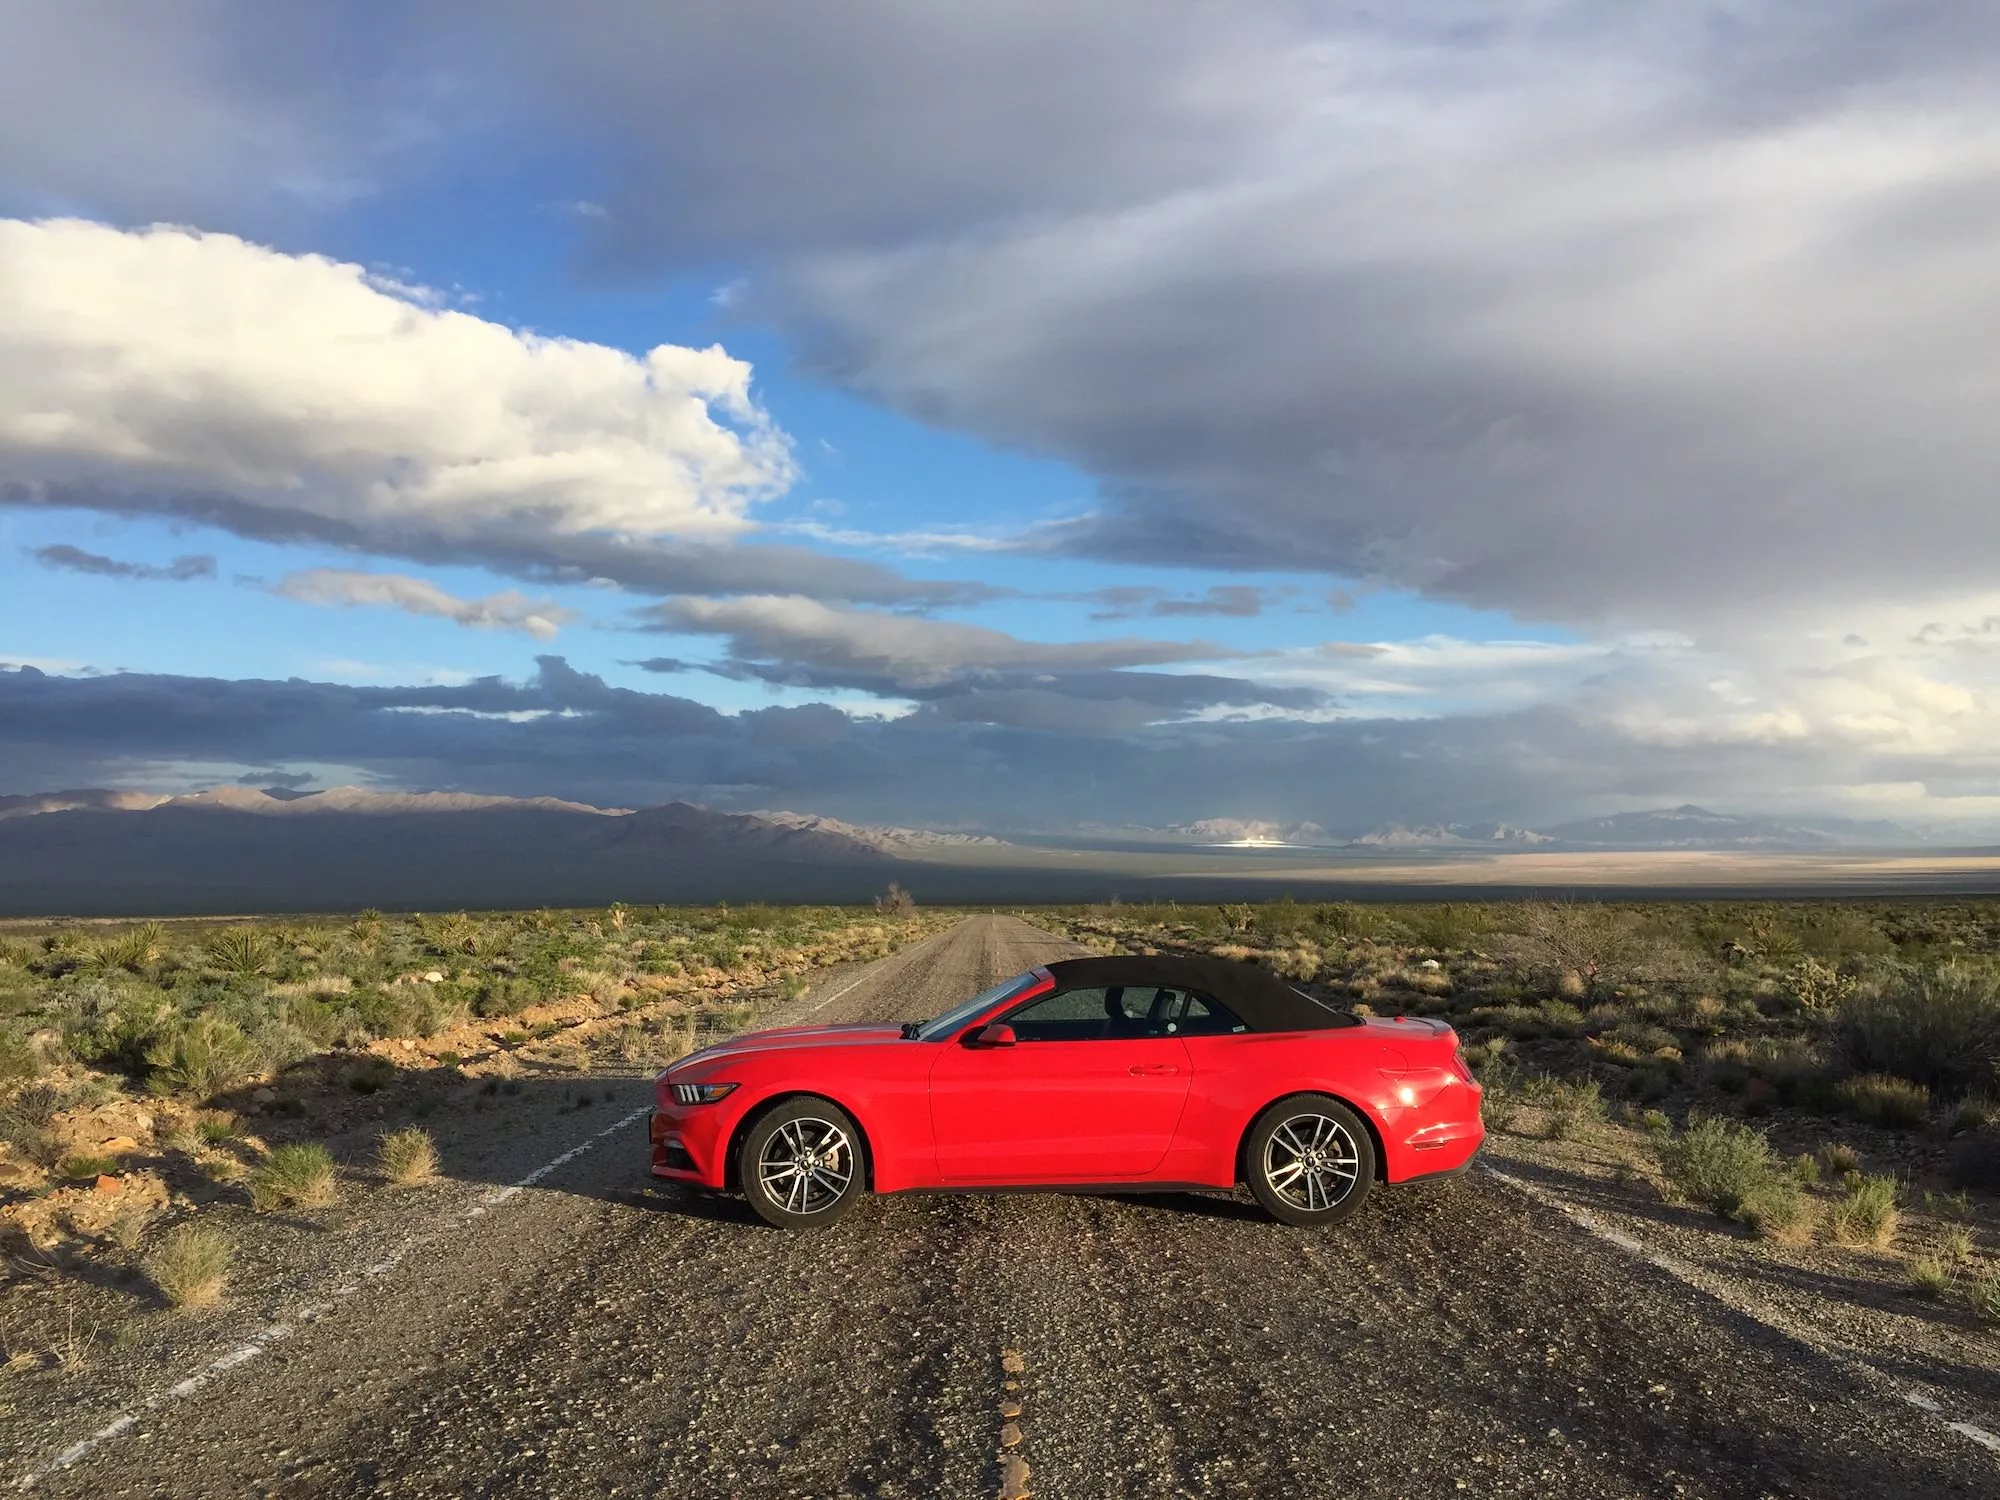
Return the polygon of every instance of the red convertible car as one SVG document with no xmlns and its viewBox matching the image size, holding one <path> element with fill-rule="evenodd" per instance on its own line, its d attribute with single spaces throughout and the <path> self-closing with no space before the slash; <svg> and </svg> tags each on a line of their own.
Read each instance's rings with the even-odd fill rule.
<svg viewBox="0 0 2000 1500">
<path fill-rule="evenodd" d="M 1377 1182 L 1397 1183 L 1466 1169 L 1483 1139 L 1479 1086 L 1442 1021 L 1362 1017 L 1330 1008 L 1265 971 L 1224 960 L 1113 956 L 1056 962 L 1004 982 L 925 1023 L 806 1026 L 748 1033 L 687 1056 L 659 1076 L 650 1128 L 654 1177 L 715 1190 L 740 1190 L 763 1220 L 788 1229 L 831 1223 L 868 1191 L 1001 1188 L 1230 1189 L 1242 1182 L 1273 1216 L 1292 1225 L 1332 1224 L 1354 1214 Z"/>
</svg>

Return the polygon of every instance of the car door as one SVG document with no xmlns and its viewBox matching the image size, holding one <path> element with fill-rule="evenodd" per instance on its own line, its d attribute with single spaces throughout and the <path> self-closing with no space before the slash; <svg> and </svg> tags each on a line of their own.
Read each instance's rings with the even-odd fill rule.
<svg viewBox="0 0 2000 1500">
<path fill-rule="evenodd" d="M 1014 1044 L 988 1047 L 966 1036 L 945 1043 L 930 1075 L 931 1110 L 940 1177 L 949 1184 L 1116 1182 L 1141 1178 L 1160 1164 L 1170 1146 L 1189 1087 L 1190 1064 L 1186 1046 L 1151 1015 L 1154 991 L 1150 986 L 1072 988 L 1039 997 L 998 1018 L 1014 1030 Z"/>
</svg>

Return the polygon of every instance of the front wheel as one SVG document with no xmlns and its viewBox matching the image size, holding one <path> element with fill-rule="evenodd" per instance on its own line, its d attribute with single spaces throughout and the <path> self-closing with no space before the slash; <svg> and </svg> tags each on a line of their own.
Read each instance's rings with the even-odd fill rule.
<svg viewBox="0 0 2000 1500">
<path fill-rule="evenodd" d="M 1274 1103 L 1254 1123 L 1245 1142 L 1245 1176 L 1253 1196 L 1273 1217 L 1289 1225 L 1318 1227 L 1341 1223 L 1357 1212 L 1370 1193 L 1376 1174 L 1375 1151 L 1366 1127 L 1352 1109 L 1327 1095 L 1297 1094 Z"/>
<path fill-rule="evenodd" d="M 738 1159 L 740 1183 L 753 1211 L 768 1223 L 786 1229 L 816 1227 L 834 1222 L 848 1212 L 865 1189 L 859 1129 L 847 1112 L 819 1097 L 788 1100 L 761 1116 L 744 1137 Z"/>
</svg>

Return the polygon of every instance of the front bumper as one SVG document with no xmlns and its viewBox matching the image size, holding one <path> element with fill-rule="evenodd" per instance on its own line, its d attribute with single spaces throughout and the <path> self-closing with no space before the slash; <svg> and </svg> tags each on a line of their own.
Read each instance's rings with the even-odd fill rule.
<svg viewBox="0 0 2000 1500">
<path fill-rule="evenodd" d="M 727 1146 L 736 1111 L 723 1112 L 721 1105 L 703 1105 L 675 1108 L 655 1108 L 649 1120 L 648 1138 L 651 1144 L 651 1175 L 664 1180 L 718 1189 L 725 1186 L 727 1175 Z"/>
</svg>

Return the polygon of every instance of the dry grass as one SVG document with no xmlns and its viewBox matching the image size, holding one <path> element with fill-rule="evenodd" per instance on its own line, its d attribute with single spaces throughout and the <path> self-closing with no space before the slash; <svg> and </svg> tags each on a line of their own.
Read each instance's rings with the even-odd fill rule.
<svg viewBox="0 0 2000 1500">
<path fill-rule="evenodd" d="M 1846 1245 L 1883 1248 L 1893 1240 L 1900 1218 L 1896 1205 L 1896 1182 L 1892 1176 L 1864 1176 L 1849 1180 L 1841 1197 L 1829 1214 L 1829 1228 L 1836 1242 Z"/>
<path fill-rule="evenodd" d="M 412 1127 L 387 1133 L 380 1142 L 377 1159 L 382 1174 L 391 1183 L 398 1186 L 415 1186 L 432 1180 L 437 1174 L 439 1159 L 432 1135 L 420 1128 Z"/>
<path fill-rule="evenodd" d="M 1942 1300 L 1949 1292 L 1955 1280 L 1955 1268 L 1937 1256 L 1926 1254 L 1913 1258 L 1906 1271 L 1906 1286 L 1912 1295 L 1928 1300 Z"/>
<path fill-rule="evenodd" d="M 338 1174 L 331 1155 L 322 1144 L 301 1144 L 276 1147 L 251 1171 L 248 1178 L 252 1209 L 261 1212 L 287 1208 L 311 1209 L 331 1205 L 338 1197 Z"/>
<path fill-rule="evenodd" d="M 233 1258 L 233 1244 L 220 1230 L 198 1223 L 187 1223 L 166 1232 L 144 1258 L 141 1268 L 171 1307 L 179 1311 L 211 1305 L 219 1299 L 227 1284 Z"/>
<path fill-rule="evenodd" d="M 1903 1078 L 1880 1074 L 1868 1074 L 1844 1080 L 1837 1088 L 1836 1097 L 1846 1111 L 1869 1123 L 1888 1128 L 1914 1128 L 1922 1126 L 1928 1118 L 1931 1101 L 1929 1089 Z"/>
</svg>

